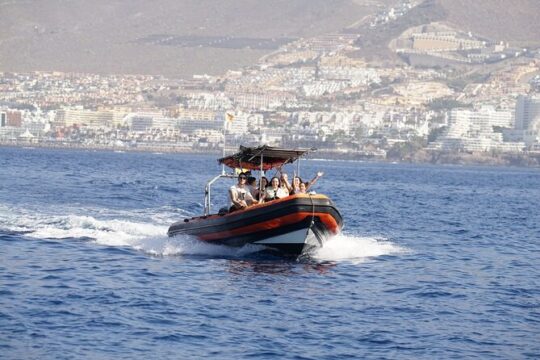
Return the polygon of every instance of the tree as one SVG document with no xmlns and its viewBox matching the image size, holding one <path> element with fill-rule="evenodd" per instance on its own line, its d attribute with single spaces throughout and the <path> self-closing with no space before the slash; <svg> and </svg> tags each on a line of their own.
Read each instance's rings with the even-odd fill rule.
<svg viewBox="0 0 540 360">
<path fill-rule="evenodd" d="M 447 128 L 446 126 L 442 126 L 437 128 L 431 129 L 428 135 L 428 140 L 427 138 L 428 143 L 435 141 L 440 135 L 444 133 L 444 132 Z"/>
</svg>

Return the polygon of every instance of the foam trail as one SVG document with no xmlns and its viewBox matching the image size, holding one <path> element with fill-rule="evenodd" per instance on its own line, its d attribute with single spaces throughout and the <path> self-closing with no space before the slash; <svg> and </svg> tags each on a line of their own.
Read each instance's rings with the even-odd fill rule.
<svg viewBox="0 0 540 360">
<path fill-rule="evenodd" d="M 384 239 L 380 239 L 369 237 L 362 237 L 340 234 L 323 244 L 325 245 L 311 254 L 311 258 L 317 261 L 349 261 L 355 263 L 361 263 L 375 257 L 386 255 L 392 255 L 406 252 L 407 250 Z"/>
<path fill-rule="evenodd" d="M 239 257 L 261 250 L 263 246 L 250 245 L 239 248 L 204 243 L 188 236 L 177 236 L 170 239 L 166 234 L 172 218 L 178 219 L 178 210 L 173 213 L 165 213 L 151 214 L 150 218 L 144 214 L 138 213 L 106 214 L 114 219 L 95 218 L 89 215 L 50 215 L 30 212 L 20 209 L 8 209 L 0 206 L 0 229 L 6 229 L 12 231 L 24 231 L 26 237 L 41 239 L 90 239 L 99 245 L 108 246 L 126 246 L 156 256 L 168 256 L 189 255 Z M 100 213 L 100 217 L 105 215 Z"/>
<path fill-rule="evenodd" d="M 172 238 L 164 237 L 147 238 L 142 239 L 138 242 L 133 244 L 134 248 L 152 255 L 163 256 L 195 255 L 215 257 L 241 257 L 264 249 L 264 247 L 255 245 L 247 245 L 240 248 L 231 247 L 223 245 L 216 245 L 205 243 L 189 236 L 176 236 Z"/>
<path fill-rule="evenodd" d="M 132 212 L 113 213 L 98 211 L 98 218 L 88 215 L 47 215 L 21 209 L 6 208 L 0 205 L 0 229 L 29 232 L 25 234 L 26 237 L 46 239 L 90 239 L 101 245 L 108 246 L 126 246 L 156 256 L 173 256 L 190 255 L 236 257 L 241 257 L 262 250 L 263 246 L 249 245 L 240 248 L 236 248 L 220 245 L 214 245 L 202 242 L 188 236 L 177 236 L 171 239 L 166 235 L 171 219 L 179 217 L 178 210 L 173 211 L 163 211 L 163 209 L 148 209 L 142 213 L 138 211 Z M 396 254 L 407 252 L 403 248 L 383 239 L 340 234 L 329 241 L 321 248 L 310 254 L 310 258 L 316 261 L 349 261 L 355 263 L 359 263 L 378 256 Z M 88 209 L 87 213 L 97 212 Z M 64 211 L 70 213 L 71 208 Z"/>
</svg>

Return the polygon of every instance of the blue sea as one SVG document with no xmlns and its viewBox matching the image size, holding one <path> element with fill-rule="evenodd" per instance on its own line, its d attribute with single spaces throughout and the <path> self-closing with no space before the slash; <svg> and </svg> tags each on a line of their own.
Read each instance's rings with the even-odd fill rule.
<svg viewBox="0 0 540 360">
<path fill-rule="evenodd" d="M 313 189 L 332 197 L 344 217 L 344 231 L 308 258 L 299 260 L 283 258 L 259 252 L 257 247 L 233 248 L 205 244 L 186 237 L 167 238 L 168 225 L 180 219 L 202 214 L 204 184 L 221 171 L 214 157 L 201 155 L 104 152 L 9 148 L 0 148 L 0 358 L 5 359 L 245 359 L 464 359 L 540 359 L 540 169 L 493 167 L 443 166 L 312 160 L 302 162 L 300 169 L 304 178 L 310 178 L 319 170 L 326 172 Z M 226 181 L 214 188 L 213 209 L 227 204 L 226 188 L 232 184 Z"/>
</svg>

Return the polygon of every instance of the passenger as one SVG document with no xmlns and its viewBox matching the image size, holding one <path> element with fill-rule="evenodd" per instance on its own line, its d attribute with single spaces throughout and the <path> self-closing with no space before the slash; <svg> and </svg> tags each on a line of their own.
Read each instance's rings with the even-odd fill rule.
<svg viewBox="0 0 540 360">
<path fill-rule="evenodd" d="M 264 191 L 269 184 L 269 183 L 268 179 L 264 176 L 261 178 L 261 182 L 259 188 L 263 190 Z"/>
<path fill-rule="evenodd" d="M 267 187 L 265 191 L 265 195 L 264 200 L 266 201 L 270 201 L 288 196 L 288 192 L 287 194 L 280 185 L 280 181 L 278 177 L 273 177 L 271 180 L 270 186 Z"/>
<path fill-rule="evenodd" d="M 289 196 L 290 192 L 291 192 L 292 188 L 288 180 L 288 175 L 285 173 L 281 173 L 280 180 L 280 188 L 283 190 L 281 191 L 287 195 L 284 196 Z"/>
<path fill-rule="evenodd" d="M 311 181 L 307 182 L 303 182 L 301 178 L 297 176 L 296 175 L 293 179 L 292 188 L 291 194 L 304 193 L 306 193 L 309 189 L 312 186 L 317 182 L 319 178 L 323 176 L 325 174 L 322 172 L 318 172 L 317 174 Z M 305 191 L 303 192 L 300 191 L 300 188 L 302 185 L 305 186 Z"/>
<path fill-rule="evenodd" d="M 314 178 L 310 181 L 306 183 L 307 187 L 306 186 L 306 191 L 308 191 L 318 180 L 320 178 L 324 175 L 324 172 L 319 171 Z"/>
<path fill-rule="evenodd" d="M 264 176 L 263 176 L 260 181 L 259 186 L 257 189 L 257 196 L 255 199 L 260 203 L 262 203 L 264 201 L 265 195 L 265 191 L 266 189 L 269 185 L 268 179 Z"/>
<path fill-rule="evenodd" d="M 302 179 L 298 176 L 294 176 L 293 179 L 292 186 L 292 190 L 290 193 L 291 195 L 296 194 L 300 192 L 300 184 L 302 183 Z"/>
<path fill-rule="evenodd" d="M 247 178 L 246 174 L 242 173 L 238 175 L 238 183 L 230 187 L 229 192 L 231 203 L 230 212 L 244 209 L 253 204 L 254 200 L 246 185 Z"/>
<path fill-rule="evenodd" d="M 252 176 L 248 176 L 247 181 L 247 187 L 252 196 L 253 199 L 258 199 L 258 189 L 256 183 L 256 178 Z"/>
<path fill-rule="evenodd" d="M 298 192 L 296 193 L 301 194 L 306 194 L 307 192 L 307 184 L 309 183 L 304 182 L 300 182 Z"/>
</svg>

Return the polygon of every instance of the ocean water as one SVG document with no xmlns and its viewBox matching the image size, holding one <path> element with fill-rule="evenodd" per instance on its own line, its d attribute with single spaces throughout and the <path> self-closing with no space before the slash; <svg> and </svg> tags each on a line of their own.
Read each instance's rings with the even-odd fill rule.
<svg viewBox="0 0 540 360">
<path fill-rule="evenodd" d="M 300 166 L 307 179 L 320 170 L 326 173 L 313 190 L 330 196 L 343 214 L 345 230 L 306 260 L 285 259 L 258 252 L 254 246 L 237 249 L 204 244 L 189 238 L 168 238 L 165 231 L 173 221 L 202 213 L 204 183 L 221 170 L 212 156 L 0 148 L 0 359 L 15 359 L 194 358 L 333 359 L 540 358 L 540 169 L 414 165 L 308 160 Z M 226 203 L 227 182 L 215 188 L 214 209 Z"/>
</svg>

